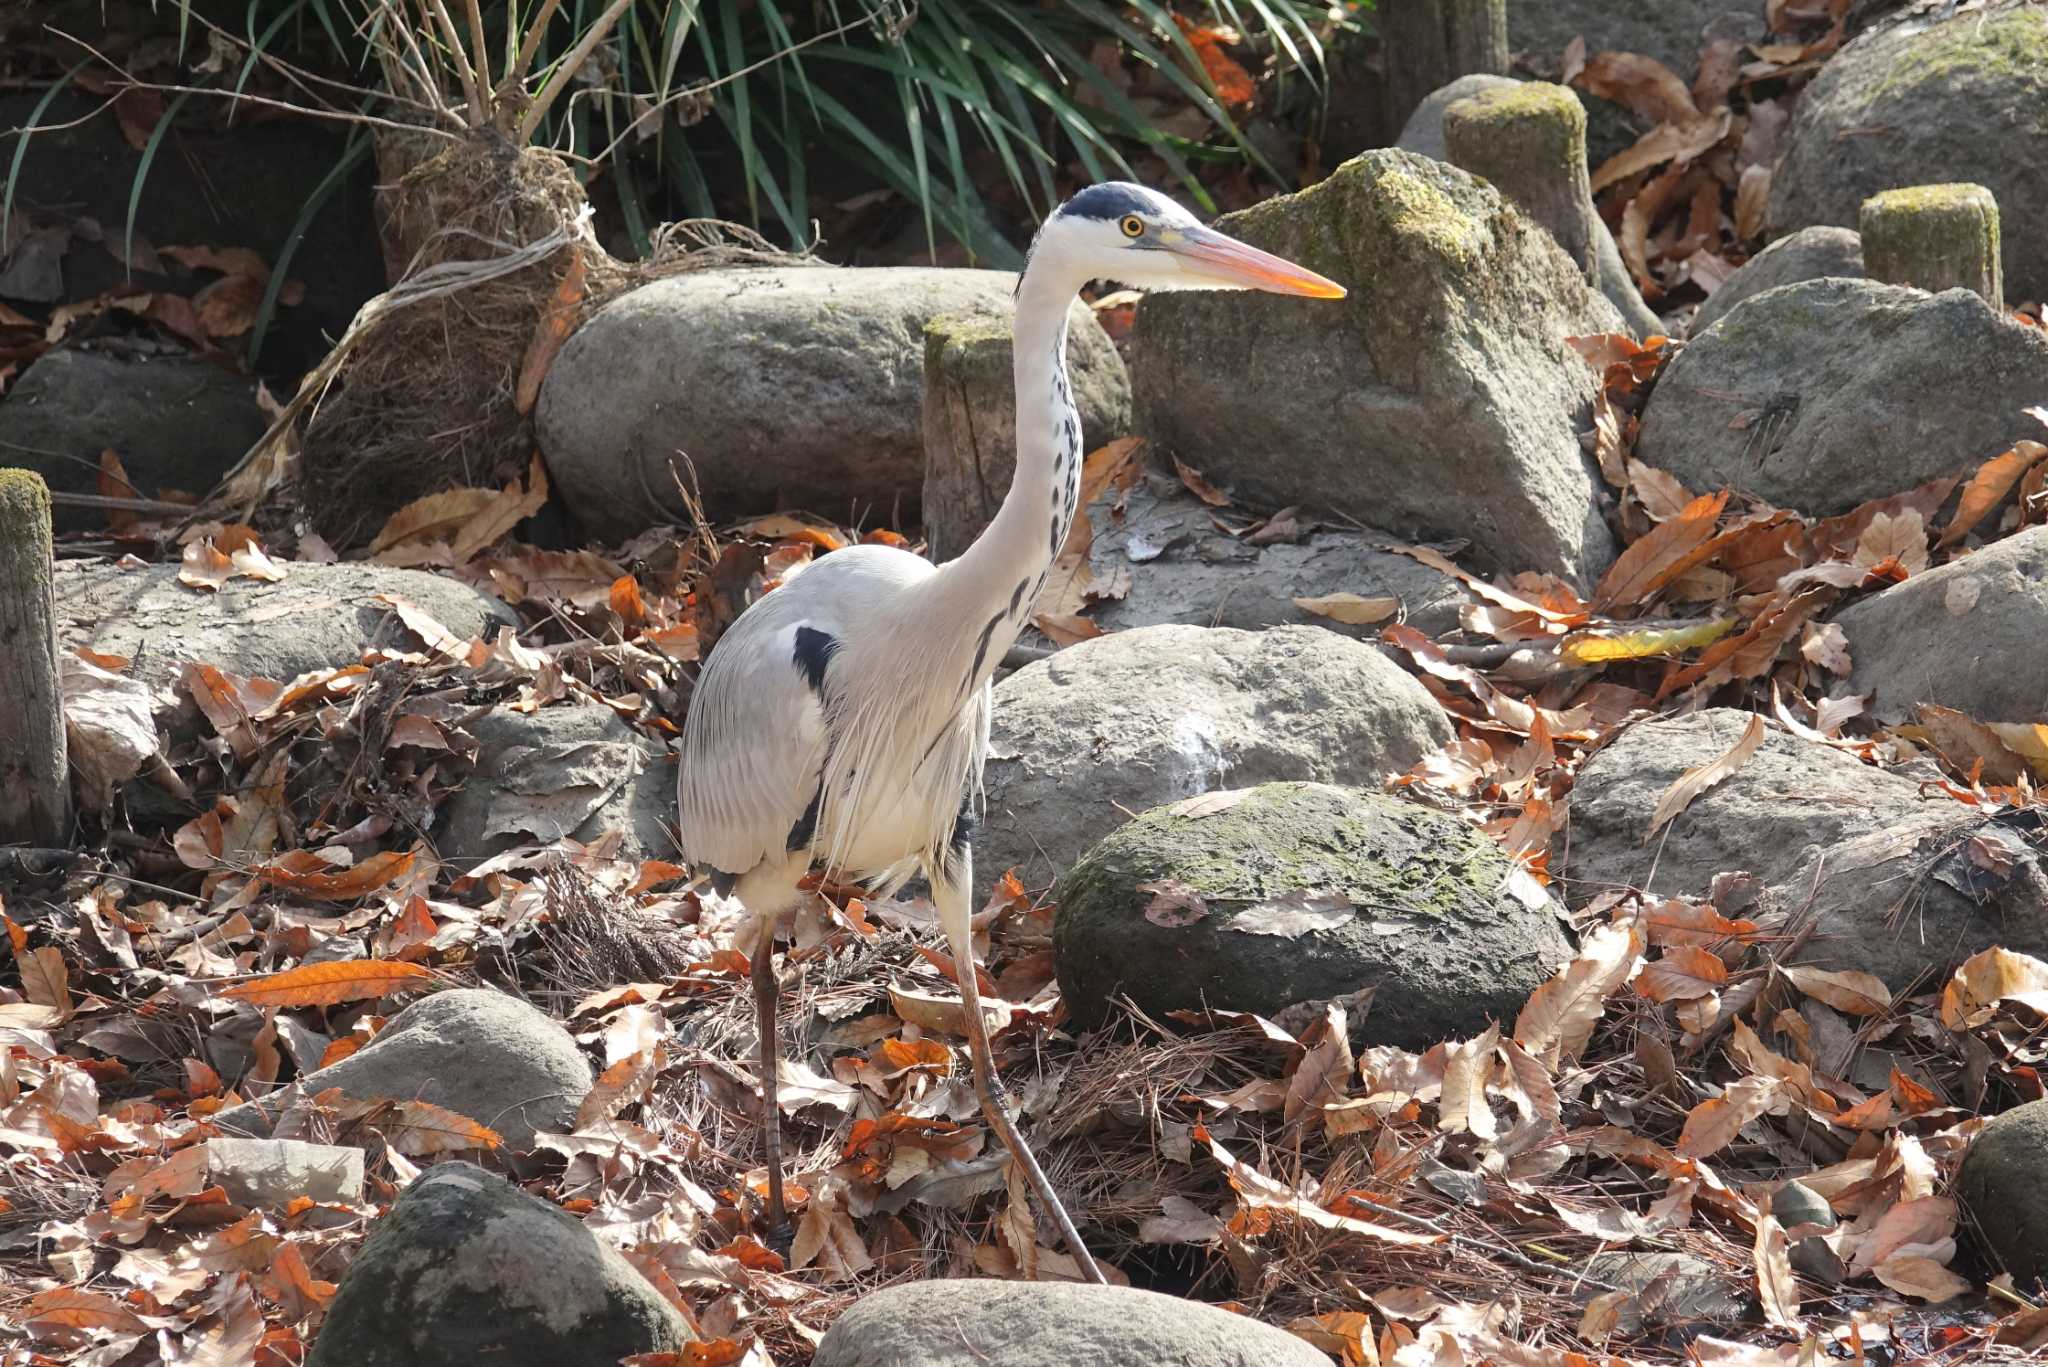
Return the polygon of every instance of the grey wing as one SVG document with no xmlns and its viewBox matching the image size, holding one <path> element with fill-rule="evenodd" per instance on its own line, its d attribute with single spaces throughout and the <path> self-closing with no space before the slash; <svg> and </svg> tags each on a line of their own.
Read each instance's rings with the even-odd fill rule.
<svg viewBox="0 0 2048 1367">
<path fill-rule="evenodd" d="M 798 660 L 797 643 L 807 625 L 749 612 L 719 641 L 701 675 L 687 715 L 678 781 L 678 827 L 681 849 L 688 860 L 737 876 L 810 841 L 806 824 L 814 824 L 828 737 L 820 690 Z"/>
</svg>

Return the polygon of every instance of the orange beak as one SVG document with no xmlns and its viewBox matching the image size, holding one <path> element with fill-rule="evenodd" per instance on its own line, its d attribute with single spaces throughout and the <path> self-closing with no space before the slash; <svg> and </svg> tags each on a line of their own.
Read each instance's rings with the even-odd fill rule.
<svg viewBox="0 0 2048 1367">
<path fill-rule="evenodd" d="M 1198 227 L 1182 230 L 1177 239 L 1166 242 L 1166 249 L 1186 261 L 1197 263 L 1196 273 L 1216 283 L 1281 294 L 1333 299 L 1346 297 L 1346 288 L 1320 275 L 1211 229 Z"/>
</svg>

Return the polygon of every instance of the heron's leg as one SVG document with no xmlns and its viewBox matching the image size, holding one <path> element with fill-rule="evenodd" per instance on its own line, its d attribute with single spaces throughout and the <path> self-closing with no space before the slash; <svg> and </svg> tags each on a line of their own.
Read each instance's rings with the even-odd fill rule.
<svg viewBox="0 0 2048 1367">
<path fill-rule="evenodd" d="M 773 962 L 776 917 L 762 916 L 760 931 L 751 951 L 751 979 L 757 1015 L 759 1073 L 762 1091 L 762 1128 L 767 1169 L 768 1195 L 766 1218 L 769 1243 L 786 1246 L 791 1232 L 784 1198 L 778 1094 L 779 1048 L 777 1025 L 778 981 Z"/>
<path fill-rule="evenodd" d="M 1107 1283 L 1011 1115 L 1006 1092 L 994 1068 L 992 1049 L 978 991 L 972 945 L 971 914 L 971 853 L 964 844 L 951 852 L 947 866 L 932 879 L 935 903 L 953 955 L 964 1008 L 975 1089 L 985 1115 L 1052 1219 L 1087 1280 L 1100 1284 Z"/>
</svg>

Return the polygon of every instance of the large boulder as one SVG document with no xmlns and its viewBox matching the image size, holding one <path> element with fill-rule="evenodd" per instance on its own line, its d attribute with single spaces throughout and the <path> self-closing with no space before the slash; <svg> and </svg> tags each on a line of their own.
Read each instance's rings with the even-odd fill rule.
<svg viewBox="0 0 2048 1367">
<path fill-rule="evenodd" d="M 2048 12 L 2034 4 L 1991 10 L 1965 9 L 1937 22 L 1912 21 L 1868 32 L 1843 47 L 1800 95 L 1783 154 L 1771 182 L 1765 229 L 1774 237 L 1811 224 L 1857 225 L 1863 200 L 1889 188 L 1965 181 L 1989 187 L 2000 206 L 2005 280 L 2009 298 L 2039 299 L 2048 294 L 2048 123 L 2039 113 L 2048 102 Z"/>
<path fill-rule="evenodd" d="M 835 516 L 879 508 L 912 516 L 923 493 L 922 415 L 925 324 L 938 315 L 1010 317 L 1017 277 L 1005 272 L 954 269 L 786 267 L 699 271 L 649 283 L 609 303 L 570 337 L 548 373 L 536 413 L 538 437 L 558 491 L 590 535 L 618 541 L 657 523 L 689 523 L 677 486 L 699 492 L 713 518 L 802 506 Z M 1116 437 L 1119 356 L 1091 312 L 1077 302 L 1070 317 L 1069 358 L 1087 441 Z"/>
<path fill-rule="evenodd" d="M 1445 713 L 1422 686 L 1372 646 L 1311 626 L 1283 626 L 1260 632 L 1163 624 L 1111 634 L 1069 648 L 1016 672 L 997 686 L 986 771 L 987 815 L 976 845 L 977 876 L 985 886 L 1015 865 L 1028 886 L 1043 886 L 1128 815 L 1183 797 L 1288 778 L 1374 787 L 1452 738 Z"/>
<path fill-rule="evenodd" d="M 1467 596 L 1457 580 L 1410 557 L 1378 548 L 1388 538 L 1367 532 L 1325 527 L 1296 541 L 1257 545 L 1218 529 L 1211 509 L 1187 491 L 1176 478 L 1152 472 L 1121 497 L 1112 491 L 1091 506 L 1090 566 L 1094 584 L 1113 594 L 1091 608 L 1088 615 L 1111 631 L 1174 623 L 1256 630 L 1277 625 L 1312 624 L 1352 636 L 1373 636 L 1384 623 L 1347 624 L 1306 612 L 1294 600 L 1340 593 L 1398 600 L 1400 618 L 1435 638 L 1455 629 Z"/>
<path fill-rule="evenodd" d="M 1870 695 L 1871 713 L 1886 723 L 1904 720 L 1920 702 L 1950 707 L 1989 722 L 2048 722 L 2048 528 L 2036 526 L 1851 605 L 1835 618 L 1846 634 L 1853 669 L 1845 691 Z"/>
<path fill-rule="evenodd" d="M 1739 303 L 1765 291 L 1798 282 L 1829 277 L 1864 278 L 1865 272 L 1860 237 L 1855 229 L 1818 225 L 1798 230 L 1770 244 L 1728 278 L 1697 310 L 1687 332 L 1696 338 Z"/>
<path fill-rule="evenodd" d="M 467 1162 L 442 1162 L 414 1182 L 376 1225 L 346 1271 L 307 1360 L 308 1367 L 470 1367 L 482 1361 L 505 1367 L 614 1367 L 625 1355 L 677 1351 L 697 1337 L 677 1309 L 624 1258 L 568 1213 L 519 1189 L 504 1178 Z"/>
<path fill-rule="evenodd" d="M 1972 1145 L 1958 1173 L 1956 1192 L 1993 1253 L 2023 1289 L 2032 1289 L 2048 1276 L 2048 1101 L 2036 1099 L 1993 1117 Z"/>
<path fill-rule="evenodd" d="M 1769 727 L 1760 746 L 1732 775 L 1698 796 L 1654 838 L 1649 828 L 1659 801 L 1684 772 L 1707 765 L 1734 747 L 1751 718 L 1732 709 L 1711 709 L 1683 717 L 1645 722 L 1627 728 L 1585 762 L 1571 796 L 1568 828 L 1560 834 L 1552 865 L 1576 898 L 1587 899 L 1608 888 L 1637 887 L 1662 896 L 1704 896 L 1717 873 L 1745 870 L 1761 881 L 1766 918 L 1811 911 L 1818 929 L 1799 957 L 1806 962 L 1874 973 L 1897 991 L 1922 980 L 1929 971 L 1998 943 L 2020 952 L 2048 955 L 2048 909 L 2041 856 L 2020 854 L 2011 875 L 2002 879 L 1975 868 L 1961 850 L 1982 819 L 1961 803 L 1922 791 L 1921 779 L 1867 765 L 1841 750 Z"/>
<path fill-rule="evenodd" d="M 566 836 L 588 844 L 615 832 L 620 836 L 619 856 L 631 860 L 673 857 L 675 843 L 666 830 L 675 818 L 675 770 L 662 749 L 600 703 L 548 707 L 528 714 L 501 708 L 467 725 L 480 747 L 469 776 L 445 801 L 439 813 L 436 847 L 442 857 L 470 865 L 522 844 L 547 844 Z"/>
<path fill-rule="evenodd" d="M 1763 8 L 1736 0 L 1509 0 L 1507 11 L 1509 47 L 1516 52 L 1532 51 L 1556 61 L 1575 38 L 1583 38 L 1588 54 L 1611 50 L 1654 58 L 1688 81 L 1698 68 L 1702 49 L 1715 37 L 1747 42 L 1764 37 Z"/>
<path fill-rule="evenodd" d="M 53 491 L 97 494 L 101 452 L 112 450 L 120 460 L 138 497 L 155 498 L 166 491 L 207 494 L 264 431 L 269 422 L 255 401 L 255 381 L 214 362 L 183 354 L 120 354 L 65 348 L 45 352 L 23 371 L 0 401 L 0 431 L 7 433 L 0 458 L 38 472 Z M 55 525 L 61 531 L 105 528 L 108 515 L 100 510 L 59 505 Z"/>
<path fill-rule="evenodd" d="M 1693 489 L 1736 488 L 1810 515 L 1831 515 L 1944 475 L 1962 473 L 2041 429 L 2023 410 L 2048 396 L 2048 335 L 1996 313 L 1977 295 L 1957 288 L 1938 295 L 1864 280 L 1828 278 L 1779 287 L 1743 301 L 1692 342 L 1666 367 L 1648 401 L 1636 449 L 1640 460 L 1670 472 Z"/>
<path fill-rule="evenodd" d="M 350 1099 L 423 1100 L 496 1129 L 511 1150 L 531 1149 L 536 1131 L 566 1131 L 593 1081 L 589 1063 L 565 1029 L 540 1010 L 516 998 L 490 989 L 459 989 L 433 994 L 401 1010 L 371 1042 L 346 1058 L 304 1076 L 299 1083 L 308 1096 L 337 1087 Z M 229 1134 L 268 1135 L 280 1109 L 259 1099 L 218 1113 L 212 1122 Z"/>
<path fill-rule="evenodd" d="M 187 663 L 209 664 L 235 675 L 287 681 L 302 673 L 355 663 L 367 646 L 418 649 L 421 643 L 378 596 L 392 594 L 421 608 L 461 639 L 494 635 L 501 626 L 517 627 L 517 619 L 499 600 L 452 579 L 422 571 L 358 564 L 282 563 L 286 577 L 276 583 L 236 577 L 212 592 L 181 584 L 176 565 L 136 567 L 62 561 L 53 576 L 60 645 L 131 657 L 129 675 L 150 685 L 171 708 L 171 725 L 181 728 L 197 724 L 197 710 L 175 684 Z"/>
<path fill-rule="evenodd" d="M 936 1280 L 900 1284 L 865 1295 L 834 1323 L 816 1349 L 812 1367 L 1042 1367 L 1048 1364 L 1169 1364 L 1175 1367 L 1327 1367 L 1327 1357 L 1300 1338 L 1256 1320 L 1196 1301 L 1125 1287 L 985 1280 Z"/>
<path fill-rule="evenodd" d="M 1353 1040 L 1419 1049 L 1509 1018 L 1571 952 L 1555 910 L 1540 894 L 1524 900 L 1510 889 L 1515 864 L 1496 842 L 1454 817 L 1378 793 L 1311 783 L 1279 783 L 1242 791 L 1234 803 L 1214 801 L 1158 807 L 1097 843 L 1055 886 L 1054 958 L 1065 1002 L 1083 1026 L 1102 1021 L 1113 996 L 1126 995 L 1148 1013 L 1207 1007 L 1273 1014 L 1304 1002 L 1350 997 Z M 1172 885 L 1163 915 L 1148 914 L 1163 885 Z M 1359 1011 L 1355 994 L 1372 988 L 1369 1010 Z M 1189 920 L 1189 897 L 1207 910 Z"/>
<path fill-rule="evenodd" d="M 1351 292 L 1339 302 L 1262 295 L 1170 293 L 1146 299 L 1135 324 L 1131 372 L 1137 428 L 1241 496 L 1275 507 L 1304 502 L 1409 536 L 1471 538 L 1475 557 L 1495 568 L 1550 570 L 1585 585 L 1611 561 L 1615 544 L 1597 509 L 1598 480 L 1576 436 L 1598 380 L 1564 338 L 1622 330 L 1621 318 L 1549 235 L 1516 212 L 1491 186 L 1440 162 L 1396 149 L 1356 157 L 1315 187 L 1222 218 L 1218 227 L 1335 279 Z"/>
</svg>

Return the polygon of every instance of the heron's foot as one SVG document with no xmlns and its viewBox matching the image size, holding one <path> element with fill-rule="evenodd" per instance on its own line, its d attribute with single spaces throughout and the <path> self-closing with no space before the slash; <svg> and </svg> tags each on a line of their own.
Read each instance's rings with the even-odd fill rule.
<svg viewBox="0 0 2048 1367">
<path fill-rule="evenodd" d="M 761 1238 L 762 1243 L 772 1251 L 787 1264 L 792 1252 L 795 1231 L 794 1224 L 785 1213 L 780 1220 L 766 1223 Z M 767 1220 L 765 1213 L 763 1219 Z"/>
</svg>

